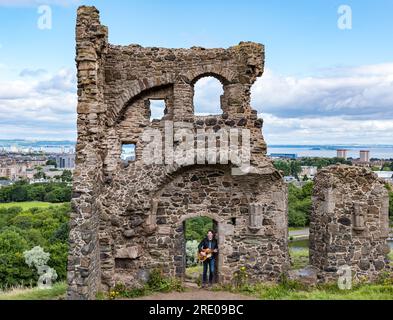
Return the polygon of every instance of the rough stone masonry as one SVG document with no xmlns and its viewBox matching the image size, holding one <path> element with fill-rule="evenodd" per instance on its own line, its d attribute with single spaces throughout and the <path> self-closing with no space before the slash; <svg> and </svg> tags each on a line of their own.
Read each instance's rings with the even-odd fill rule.
<svg viewBox="0 0 393 320">
<path fill-rule="evenodd" d="M 245 265 L 252 281 L 275 281 L 289 270 L 287 214 L 287 188 L 281 176 L 266 155 L 266 145 L 261 130 L 263 122 L 250 105 L 250 90 L 253 83 L 262 75 L 264 66 L 264 47 L 258 43 L 244 42 L 227 49 L 208 49 L 197 47 L 186 49 L 144 48 L 138 45 L 116 46 L 108 43 L 108 29 L 100 23 L 98 9 L 84 6 L 78 8 L 76 33 L 76 59 L 78 75 L 78 133 L 76 167 L 74 178 L 68 270 L 68 299 L 94 299 L 97 292 L 109 290 L 118 282 L 132 287 L 141 285 L 148 277 L 151 270 L 159 267 L 166 276 L 185 277 L 185 259 L 184 221 L 193 217 L 204 216 L 212 218 L 216 227 L 220 249 L 218 260 L 218 280 L 223 283 L 231 281 L 235 271 Z M 141 134 L 150 128 L 164 133 L 167 121 L 174 123 L 174 129 L 186 128 L 195 132 L 202 129 L 212 132 L 228 129 L 247 129 L 250 133 L 251 170 L 244 175 L 232 175 L 235 163 L 215 164 L 202 163 L 180 165 L 175 163 L 147 164 L 141 158 L 147 145 Z M 346 190 L 361 202 L 358 212 L 365 217 L 364 224 L 368 226 L 367 210 L 364 206 L 372 204 L 372 224 L 362 234 L 362 240 L 354 237 L 327 250 L 328 236 L 337 228 L 348 228 L 347 233 L 356 231 L 347 225 L 352 224 L 351 217 L 344 224 L 338 215 L 351 216 L 352 209 L 346 203 L 345 212 L 338 211 L 342 202 L 336 202 L 336 209 L 326 210 L 316 204 L 311 232 L 315 249 L 311 261 L 322 270 L 331 265 L 331 255 L 340 264 L 339 253 L 345 245 L 356 246 L 354 253 L 358 254 L 360 246 L 369 245 L 370 252 L 355 256 L 364 271 L 384 268 L 382 256 L 372 245 L 386 243 L 385 233 L 377 231 L 386 228 L 385 192 L 374 178 L 363 178 L 361 182 L 352 184 Z M 213 76 L 222 83 L 224 93 L 221 98 L 222 115 L 206 116 L 195 116 L 193 103 L 194 85 L 200 78 Z M 166 101 L 163 119 L 151 121 L 150 101 L 158 99 Z M 135 145 L 136 159 L 125 164 L 121 157 L 123 145 Z M 326 186 L 327 191 L 347 182 L 344 174 L 337 177 L 335 184 Z M 373 266 L 367 269 L 362 261 L 370 258 Z M 323 193 L 324 185 L 317 181 L 318 189 Z M 180 142 L 173 136 L 174 146 Z M 330 219 L 334 219 L 334 226 L 329 226 Z M 348 256 L 345 261 L 349 262 L 354 256 Z"/>
</svg>

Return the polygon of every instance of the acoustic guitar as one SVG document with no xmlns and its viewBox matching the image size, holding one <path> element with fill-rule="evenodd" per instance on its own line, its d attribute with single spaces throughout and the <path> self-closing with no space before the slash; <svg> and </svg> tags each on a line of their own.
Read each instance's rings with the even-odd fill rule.
<svg viewBox="0 0 393 320">
<path fill-rule="evenodd" d="M 203 262 L 212 257 L 214 252 L 212 251 L 214 250 L 210 249 L 206 248 L 208 249 L 202 249 L 200 253 L 199 251 L 198 254 L 198 261 L 202 263 Z M 202 255 L 201 252 L 204 252 L 206 255 Z"/>
</svg>

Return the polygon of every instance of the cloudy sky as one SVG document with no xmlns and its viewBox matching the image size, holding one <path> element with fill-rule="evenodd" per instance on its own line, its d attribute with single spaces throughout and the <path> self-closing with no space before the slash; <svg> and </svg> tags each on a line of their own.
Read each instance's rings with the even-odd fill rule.
<svg viewBox="0 0 393 320">
<path fill-rule="evenodd" d="M 74 53 L 74 31 L 76 7 L 80 4 L 96 5 L 101 11 L 101 21 L 110 28 L 110 42 L 118 44 L 138 43 L 145 46 L 188 47 L 195 45 L 209 47 L 228 47 L 244 40 L 260 42 L 266 45 L 266 67 L 264 76 L 257 81 L 252 90 L 252 104 L 264 119 L 264 135 L 269 144 L 393 144 L 393 0 L 339 0 L 278 0 L 214 0 L 191 1 L 141 0 L 86 1 L 80 0 L 0 0 L 0 139 L 76 139 L 76 87 Z M 206 78 L 197 83 L 196 102 L 199 111 L 203 113 L 215 113 L 222 88 L 215 79 Z M 339 7 L 344 4 L 352 8 L 352 29 L 343 30 L 338 27 Z M 51 29 L 40 29 L 42 4 L 49 5 L 52 13 Z"/>
</svg>

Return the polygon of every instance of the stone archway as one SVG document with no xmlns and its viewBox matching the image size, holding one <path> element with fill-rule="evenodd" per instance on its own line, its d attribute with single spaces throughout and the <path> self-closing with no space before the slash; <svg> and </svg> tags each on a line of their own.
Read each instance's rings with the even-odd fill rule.
<svg viewBox="0 0 393 320">
<path fill-rule="evenodd" d="M 186 222 L 191 219 L 194 219 L 200 217 L 205 217 L 211 219 L 213 224 L 212 230 L 215 232 L 215 236 L 218 243 L 218 247 L 224 246 L 225 242 L 225 231 L 223 226 L 225 221 L 217 215 L 206 212 L 200 212 L 196 213 L 191 213 L 186 215 L 181 218 L 177 225 L 180 230 L 182 230 L 180 239 L 181 243 L 184 247 L 182 248 L 183 254 L 182 267 L 184 276 L 187 267 L 186 256 L 186 250 L 185 246 L 187 242 L 185 238 L 186 230 Z M 223 253 L 220 249 L 216 258 L 215 273 L 215 282 L 219 283 L 222 276 L 221 272 L 221 268 L 223 259 Z"/>
</svg>

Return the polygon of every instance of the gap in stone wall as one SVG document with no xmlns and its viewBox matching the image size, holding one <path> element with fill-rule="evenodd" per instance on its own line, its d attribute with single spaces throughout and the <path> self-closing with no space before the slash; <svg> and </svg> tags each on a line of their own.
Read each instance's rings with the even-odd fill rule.
<svg viewBox="0 0 393 320">
<path fill-rule="evenodd" d="M 161 120 L 165 115 L 166 105 L 165 100 L 160 100 L 150 99 L 150 108 L 151 114 L 150 121 L 159 120 Z"/>
<path fill-rule="evenodd" d="M 194 88 L 194 101 L 193 99 L 194 107 L 194 114 L 198 116 L 219 115 L 223 113 L 221 105 L 221 97 L 224 93 L 223 87 L 220 81 L 214 77 L 208 76 L 200 79 L 195 83 Z"/>
<path fill-rule="evenodd" d="M 136 144 L 134 143 L 123 143 L 122 146 L 121 155 L 121 159 L 124 165 L 126 166 L 131 162 L 137 161 L 136 160 Z"/>
</svg>

